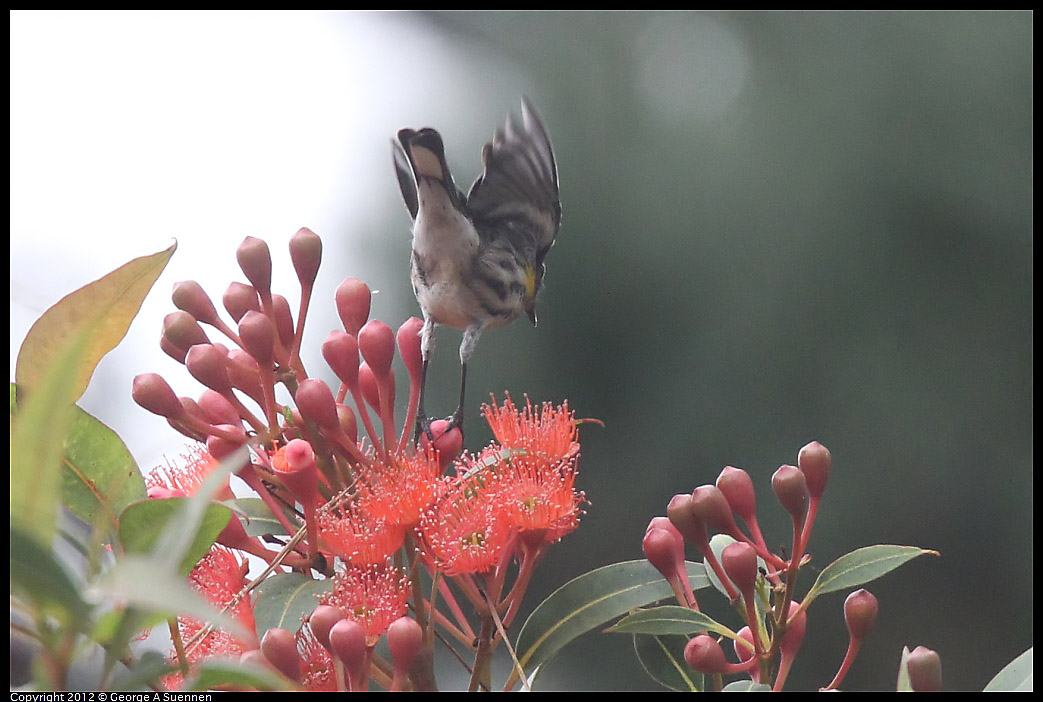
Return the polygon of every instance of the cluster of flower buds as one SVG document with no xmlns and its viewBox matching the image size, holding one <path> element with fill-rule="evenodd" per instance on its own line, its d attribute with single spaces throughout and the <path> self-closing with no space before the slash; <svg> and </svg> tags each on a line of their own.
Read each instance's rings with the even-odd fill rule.
<svg viewBox="0 0 1043 702">
<path fill-rule="evenodd" d="M 303 684 L 341 684 L 340 689 L 359 689 L 370 676 L 403 690 L 416 635 L 403 620 L 409 598 L 417 627 L 433 621 L 470 646 L 477 638 L 445 579 L 450 579 L 480 615 L 493 607 L 505 626 L 514 618 L 534 567 L 547 546 L 577 526 L 585 496 L 575 489 L 579 449 L 576 419 L 566 404 L 516 407 L 510 397 L 482 407 L 496 440 L 482 452 L 462 455 L 462 432 L 436 420 L 417 446 L 412 440 L 421 389 L 420 318 L 409 319 L 396 330 L 370 316 L 371 294 L 367 284 L 348 278 L 335 290 L 336 307 L 343 329 L 330 332 L 320 347 L 322 358 L 339 383 L 336 387 L 307 372 L 300 354 L 308 308 L 321 257 L 321 241 L 311 230 L 301 229 L 290 240 L 290 254 L 302 291 L 296 321 L 286 298 L 271 292 L 272 259 L 264 241 L 247 237 L 236 255 L 249 284 L 231 283 L 222 301 L 235 326 L 226 323 L 199 284 L 189 281 L 175 284 L 172 298 L 178 310 L 164 319 L 161 347 L 206 388 L 196 397 L 178 397 L 162 377 L 152 372 L 135 377 L 132 394 L 136 402 L 200 444 L 184 469 L 155 471 L 147 478 L 150 499 L 189 495 L 218 463 L 247 447 L 248 459 L 235 474 L 260 497 L 287 534 L 300 534 L 277 553 L 233 517 L 217 544 L 305 573 L 334 579 L 323 606 L 344 614 L 342 623 L 315 623 L 296 632 L 270 632 L 243 653 L 264 657 L 282 673 Z M 452 617 L 430 609 L 406 575 L 419 566 L 441 573 L 438 596 Z M 409 379 L 409 391 L 402 426 L 396 422 L 396 350 Z M 369 666 L 374 644 L 386 633 L 392 646 L 393 667 Z M 323 654 L 342 662 L 348 673 L 341 681 L 323 678 Z M 213 341 L 203 326 L 225 338 Z M 221 499 L 233 497 L 225 487 Z"/>
<path fill-rule="evenodd" d="M 774 688 L 780 690 L 802 641 L 807 617 L 801 604 L 793 600 L 793 587 L 798 569 L 804 561 L 807 543 L 828 478 L 831 464 L 830 452 L 816 441 L 800 449 L 796 466 L 782 465 L 771 478 L 772 489 L 779 502 L 791 516 L 793 525 L 792 548 L 787 558 L 770 552 L 758 523 L 753 482 L 744 470 L 728 466 L 721 472 L 715 484 L 699 486 L 692 493 L 675 495 L 667 505 L 667 518 L 657 517 L 650 523 L 642 543 L 646 557 L 669 582 L 680 605 L 698 610 L 698 605 L 689 585 L 684 560 L 684 542 L 690 542 L 702 554 L 706 568 L 712 572 L 747 624 L 733 639 L 738 663 L 729 663 L 718 641 L 705 633 L 690 640 L 685 650 L 686 661 L 695 669 L 708 674 L 746 673 L 759 682 L 777 662 Z M 765 585 L 775 592 L 772 610 L 759 615 L 758 597 L 764 598 Z M 731 542 L 718 552 L 711 548 L 712 534 L 725 534 Z M 736 518 L 745 523 L 745 531 Z"/>
</svg>

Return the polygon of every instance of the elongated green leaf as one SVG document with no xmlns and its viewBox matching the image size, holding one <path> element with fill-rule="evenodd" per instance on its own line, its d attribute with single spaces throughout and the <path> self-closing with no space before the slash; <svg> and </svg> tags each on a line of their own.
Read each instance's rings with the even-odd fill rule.
<svg viewBox="0 0 1043 702">
<path fill-rule="evenodd" d="M 633 610 L 673 596 L 670 586 L 655 568 L 643 559 L 608 565 L 577 577 L 557 590 L 535 609 L 523 625 L 518 637 L 516 648 L 519 654 L 519 660 L 527 674 L 532 676 L 543 663 L 575 638 Z M 687 562 L 687 569 L 693 589 L 707 588 L 708 583 L 701 563 Z M 507 686 L 512 685 L 518 680 L 513 672 Z"/>
<path fill-rule="evenodd" d="M 90 607 L 82 598 L 75 582 L 63 565 L 55 558 L 49 549 L 45 549 L 18 527 L 13 526 L 10 531 L 10 580 L 12 593 L 34 604 L 46 615 L 54 616 L 67 627 L 85 624 Z"/>
<path fill-rule="evenodd" d="M 136 463 L 120 437 L 108 427 L 76 406 L 65 441 L 62 475 L 62 503 L 88 524 L 108 523 L 115 530 L 118 516 L 130 503 L 145 499 L 146 491 L 144 481 Z"/>
<path fill-rule="evenodd" d="M 262 638 L 269 628 L 277 627 L 296 632 L 300 627 L 305 616 L 310 615 L 318 604 L 318 596 L 331 591 L 332 585 L 331 580 L 314 580 L 300 573 L 285 573 L 266 578 L 255 590 L 254 615 L 258 637 Z"/>
<path fill-rule="evenodd" d="M 804 599 L 805 605 L 818 596 L 830 592 L 854 588 L 878 578 L 914 558 L 928 554 L 939 556 L 938 552 L 915 547 L 892 545 L 875 545 L 858 549 L 839 558 L 822 570 L 813 586 Z"/>
<path fill-rule="evenodd" d="M 204 524 L 204 517 L 215 514 L 211 508 L 216 507 L 228 513 L 228 518 L 215 523 L 212 519 L 206 523 L 208 528 L 220 525 L 221 529 L 214 533 L 214 539 L 229 522 L 231 517 L 230 510 L 223 506 L 210 503 L 217 492 L 227 485 L 228 475 L 241 468 L 248 457 L 248 449 L 244 446 L 237 450 L 221 461 L 219 465 L 211 471 L 192 497 L 188 498 L 183 509 L 178 511 L 167 522 L 151 551 L 157 562 L 167 564 L 172 569 L 178 565 L 191 561 L 190 550 L 199 543 L 201 536 L 200 524 Z"/>
<path fill-rule="evenodd" d="M 639 661 L 646 673 L 659 684 L 669 689 L 680 692 L 696 692 L 703 690 L 703 676 L 690 668 L 684 660 L 684 649 L 689 639 L 682 635 L 634 635 L 634 647 Z"/>
<path fill-rule="evenodd" d="M 611 627 L 607 631 L 613 633 L 653 634 L 657 635 L 670 634 L 690 634 L 711 631 L 734 639 L 737 635 L 727 627 L 717 622 L 704 613 L 674 605 L 664 605 L 664 606 L 638 610 Z"/>
<path fill-rule="evenodd" d="M 101 358 L 122 340 L 144 299 L 176 249 L 176 244 L 163 251 L 135 259 L 97 280 L 67 295 L 45 312 L 30 329 L 19 351 L 15 376 L 17 385 L 30 395 L 72 340 L 82 334 L 86 336 L 85 352 L 78 358 L 68 386 L 73 402 L 81 396 Z"/>
<path fill-rule="evenodd" d="M 209 659 L 194 669 L 195 676 L 184 685 L 183 691 L 202 691 L 225 687 L 245 688 L 261 691 L 283 691 L 300 689 L 296 684 L 271 669 L 255 664 L 229 660 Z"/>
<path fill-rule="evenodd" d="M 1006 665 L 988 684 L 983 691 L 988 692 L 1033 692 L 1033 648 L 1031 647 Z"/>
<path fill-rule="evenodd" d="M 271 511 L 261 498 L 239 498 L 222 502 L 231 509 L 239 518 L 247 535 L 254 537 L 273 534 L 278 535 L 286 535 L 287 531 Z M 291 520 L 297 520 L 295 516 L 289 514 Z"/>
<path fill-rule="evenodd" d="M 180 577 L 153 556 L 126 555 L 100 577 L 88 591 L 93 601 L 101 601 L 105 598 L 112 598 L 147 613 L 158 613 L 167 616 L 185 615 L 206 622 L 212 622 L 221 629 L 244 641 L 253 638 L 229 613 L 220 613 L 201 597 L 189 584 L 187 578 Z"/>
<path fill-rule="evenodd" d="M 127 553 L 144 554 L 150 552 L 155 546 L 163 530 L 174 517 L 188 505 L 189 497 L 146 500 L 132 504 L 124 510 L 120 518 L 119 531 L 120 542 Z M 191 544 L 179 565 L 178 571 L 183 575 L 187 575 L 198 561 L 208 552 L 221 532 L 228 524 L 233 513 L 227 507 L 215 503 L 207 506 L 200 525 Z"/>
<path fill-rule="evenodd" d="M 69 346 L 51 360 L 46 372 L 41 369 L 34 393 L 19 402 L 18 408 L 11 421 L 10 474 L 10 524 L 19 526 L 28 534 L 36 538 L 41 546 L 49 548 L 54 532 L 59 503 L 62 446 L 72 417 L 75 398 L 74 380 L 76 371 L 85 352 L 88 336 L 82 333 L 69 339 Z M 20 386 L 17 394 L 22 395 Z"/>
<path fill-rule="evenodd" d="M 110 689 L 120 691 L 137 691 L 149 686 L 155 682 L 162 676 L 174 670 L 174 665 L 169 657 L 156 651 L 145 651 L 133 664 L 131 668 L 119 670 L 113 679 Z"/>
</svg>

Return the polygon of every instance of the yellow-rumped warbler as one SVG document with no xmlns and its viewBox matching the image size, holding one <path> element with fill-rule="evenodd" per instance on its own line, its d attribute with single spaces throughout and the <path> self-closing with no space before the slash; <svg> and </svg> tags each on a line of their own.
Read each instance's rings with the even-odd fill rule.
<svg viewBox="0 0 1043 702">
<path fill-rule="evenodd" d="M 484 172 L 477 177 L 466 197 L 455 185 L 446 162 L 441 135 L 432 128 L 400 130 L 392 144 L 393 160 L 403 198 L 413 220 L 411 282 L 425 320 L 420 334 L 423 365 L 417 432 L 427 431 L 430 423 L 423 410 L 423 392 L 436 324 L 462 329 L 460 403 L 450 419 L 450 427 L 462 425 L 467 363 L 483 330 L 507 324 L 524 312 L 536 326 L 535 300 L 545 274 L 544 260 L 558 233 L 561 212 L 556 164 L 549 136 L 534 107 L 523 97 L 521 128 L 510 114 L 505 125 L 482 150 Z"/>
</svg>

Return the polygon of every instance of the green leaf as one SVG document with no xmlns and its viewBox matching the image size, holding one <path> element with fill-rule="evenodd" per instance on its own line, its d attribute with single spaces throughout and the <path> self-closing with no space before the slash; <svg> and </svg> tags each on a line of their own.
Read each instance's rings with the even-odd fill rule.
<svg viewBox="0 0 1043 702">
<path fill-rule="evenodd" d="M 91 609 L 81 596 L 78 586 L 66 569 L 53 555 L 50 550 L 42 548 L 36 540 L 17 527 L 12 526 L 10 533 L 10 580 L 12 593 L 34 604 L 46 615 L 54 616 L 67 627 L 73 627 L 78 630 L 85 625 Z"/>
<path fill-rule="evenodd" d="M 314 580 L 300 573 L 284 573 L 267 578 L 255 588 L 254 616 L 258 638 L 262 638 L 269 628 L 281 628 L 296 633 L 300 627 L 305 616 L 310 615 L 318 604 L 318 596 L 331 591 L 332 584 L 331 580 Z"/>
<path fill-rule="evenodd" d="M 805 605 L 821 594 L 853 588 L 876 579 L 914 558 L 925 554 L 940 555 L 938 552 L 915 547 L 892 545 L 875 545 L 861 548 L 842 556 L 824 568 L 803 601 Z"/>
<path fill-rule="evenodd" d="M 734 538 L 725 534 L 715 534 L 710 540 L 710 548 L 716 559 L 720 564 L 723 551 L 726 547 L 735 542 Z M 727 591 L 715 572 L 707 563 L 706 571 L 710 584 L 719 592 L 726 597 L 728 597 Z M 758 558 L 758 565 L 763 566 L 763 561 Z"/>
<path fill-rule="evenodd" d="M 88 524 L 98 524 L 104 519 L 115 531 L 118 521 L 117 517 L 129 504 L 146 498 L 145 483 L 136 463 L 124 443 L 114 431 L 76 406 L 65 441 L 62 475 L 62 503 Z"/>
<path fill-rule="evenodd" d="M 697 692 L 703 690 L 703 676 L 689 668 L 684 658 L 684 649 L 689 639 L 682 635 L 634 635 L 634 647 L 639 661 L 646 673 L 659 684 L 671 690 L 682 692 Z"/>
<path fill-rule="evenodd" d="M 135 259 L 97 280 L 69 294 L 47 310 L 31 327 L 19 350 L 15 374 L 16 382 L 21 390 L 31 395 L 42 382 L 46 374 L 69 345 L 82 334 L 86 339 L 84 353 L 79 357 L 71 373 L 68 389 L 73 403 L 83 394 L 99 361 L 122 340 L 144 299 L 176 249 L 176 243 L 167 249 L 152 255 Z"/>
<path fill-rule="evenodd" d="M 135 616 L 134 626 L 140 631 L 146 631 L 160 625 L 165 625 L 167 617 L 161 614 L 151 613 L 129 612 L 125 609 L 112 609 L 97 617 L 92 632 L 93 640 L 103 646 L 110 647 L 115 643 L 117 639 L 127 627 L 126 621 L 129 616 Z"/>
<path fill-rule="evenodd" d="M 126 555 L 111 568 L 99 577 L 95 585 L 89 589 L 89 594 L 94 601 L 113 598 L 147 614 L 155 613 L 167 616 L 188 616 L 204 622 L 213 622 L 216 626 L 238 638 L 250 641 L 253 637 L 228 613 L 221 613 L 202 598 L 189 584 L 187 578 L 179 577 L 152 556 Z"/>
<path fill-rule="evenodd" d="M 577 637 L 633 610 L 673 596 L 671 588 L 662 576 L 647 560 L 641 559 L 604 566 L 577 577 L 554 592 L 536 608 L 523 625 L 517 640 L 516 649 L 519 653 L 519 660 L 527 674 L 533 677 L 538 668 L 562 648 Z M 693 589 L 701 589 L 708 585 L 702 563 L 687 562 L 687 570 Z M 513 670 L 506 686 L 511 687 L 517 680 L 517 674 Z"/>
<path fill-rule="evenodd" d="M 18 526 L 38 540 L 42 546 L 49 547 L 54 534 L 59 500 L 62 446 L 73 414 L 73 404 L 76 398 L 74 383 L 75 372 L 86 349 L 87 335 L 81 334 L 69 339 L 69 346 L 51 360 L 46 372 L 42 369 L 34 392 L 25 398 L 22 387 L 17 388 L 18 409 L 11 419 L 10 475 L 10 517 L 12 526 Z"/>
<path fill-rule="evenodd" d="M 146 651 L 141 656 L 130 668 L 124 668 L 116 673 L 109 688 L 118 691 L 134 691 L 141 690 L 155 683 L 160 677 L 173 671 L 175 667 L 169 657 L 156 651 Z"/>
<path fill-rule="evenodd" d="M 183 691 L 204 691 L 222 687 L 230 687 L 253 689 L 261 691 L 277 690 L 282 691 L 300 689 L 296 684 L 272 670 L 253 663 L 243 663 L 231 660 L 209 659 L 194 668 L 195 676 L 182 687 Z"/>
<path fill-rule="evenodd" d="M 988 684 L 983 691 L 988 692 L 1033 692 L 1033 648 L 1031 647 L 1006 665 Z"/>
<path fill-rule="evenodd" d="M 128 506 L 120 516 L 119 531 L 120 542 L 127 553 L 144 554 L 152 551 L 170 520 L 187 507 L 190 498 L 168 498 L 141 501 Z M 213 503 L 207 505 L 203 517 L 192 541 L 179 565 L 178 570 L 182 575 L 187 575 L 198 561 L 208 552 L 232 516 L 231 510 L 224 505 Z"/>
<path fill-rule="evenodd" d="M 772 688 L 768 684 L 757 683 L 749 679 L 732 682 L 722 688 L 722 692 L 771 692 Z"/>
<path fill-rule="evenodd" d="M 736 633 L 703 613 L 675 605 L 666 605 L 659 607 L 639 610 L 623 619 L 606 631 L 615 633 L 651 634 L 655 635 L 670 634 L 690 634 L 711 631 L 733 639 L 737 637 Z"/>
<path fill-rule="evenodd" d="M 229 507 L 239 518 L 247 535 L 253 537 L 268 535 L 284 535 L 289 534 L 261 498 L 255 497 L 253 498 L 239 498 L 232 500 L 227 500 L 220 503 Z M 297 519 L 295 515 L 288 515 L 292 521 Z"/>
</svg>

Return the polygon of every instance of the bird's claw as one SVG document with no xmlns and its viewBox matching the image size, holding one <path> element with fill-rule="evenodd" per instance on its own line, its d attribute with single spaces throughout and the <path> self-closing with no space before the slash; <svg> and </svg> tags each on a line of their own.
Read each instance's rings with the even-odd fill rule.
<svg viewBox="0 0 1043 702">
<path fill-rule="evenodd" d="M 434 444 L 434 437 L 431 428 L 431 419 L 423 415 L 419 415 L 417 418 L 414 439 L 414 443 L 419 443 L 422 434 L 426 434 L 429 443 Z"/>
</svg>

